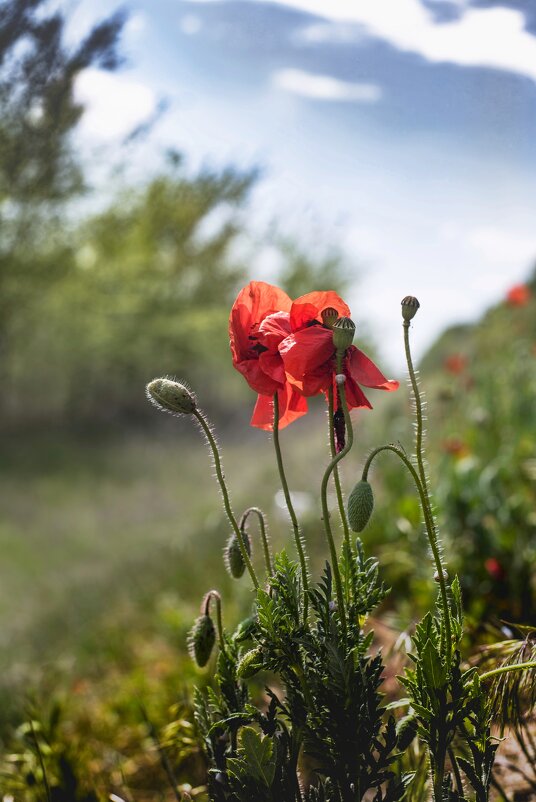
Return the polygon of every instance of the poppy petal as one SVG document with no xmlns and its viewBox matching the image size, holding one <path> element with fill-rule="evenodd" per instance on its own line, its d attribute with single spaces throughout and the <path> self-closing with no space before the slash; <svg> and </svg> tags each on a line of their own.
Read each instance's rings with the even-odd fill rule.
<svg viewBox="0 0 536 802">
<path fill-rule="evenodd" d="M 287 384 L 284 389 L 278 392 L 279 408 L 280 415 L 279 424 L 279 429 L 284 428 L 296 419 L 307 413 L 307 401 L 296 389 Z M 273 397 L 263 395 L 259 395 L 250 422 L 252 426 L 266 430 L 273 431 Z"/>
<path fill-rule="evenodd" d="M 290 324 L 290 317 L 288 312 L 277 312 L 268 316 L 263 320 L 258 329 L 258 343 L 272 351 L 277 350 L 279 343 L 291 333 Z"/>
<path fill-rule="evenodd" d="M 234 363 L 234 367 L 244 376 L 250 387 L 258 393 L 271 397 L 277 390 L 281 388 L 281 383 L 273 378 L 263 370 L 259 359 L 249 359 Z"/>
<path fill-rule="evenodd" d="M 279 353 L 270 351 L 266 351 L 260 354 L 258 361 L 261 370 L 274 381 L 278 383 L 278 390 L 286 383 L 286 376 L 283 361 Z"/>
<path fill-rule="evenodd" d="M 293 331 L 296 331 L 315 320 L 322 322 L 321 312 L 328 307 L 335 308 L 340 316 L 350 317 L 350 309 L 338 294 L 331 290 L 329 291 L 317 291 L 305 294 L 293 302 L 290 312 L 291 326 Z"/>
<path fill-rule="evenodd" d="M 347 374 L 347 379 L 345 383 L 345 393 L 347 402 L 349 409 L 364 408 L 368 408 L 373 409 L 371 404 L 357 383 L 353 380 L 352 376 Z"/>
<path fill-rule="evenodd" d="M 306 374 L 315 371 L 330 360 L 334 353 L 332 331 L 319 326 L 314 326 L 295 333 L 284 339 L 279 346 L 279 352 L 282 357 L 286 372 L 295 380 L 302 382 Z M 330 369 L 328 364 L 327 376 L 329 377 Z"/>
<path fill-rule="evenodd" d="M 234 364 L 244 358 L 247 352 L 252 346 L 251 338 L 252 330 L 256 330 L 266 317 L 278 311 L 290 312 L 292 302 L 288 295 L 276 286 L 261 282 L 252 281 L 241 290 L 236 299 L 231 310 L 229 321 L 229 331 L 231 348 Z"/>
<path fill-rule="evenodd" d="M 352 345 L 347 354 L 346 361 L 346 367 L 348 372 L 355 382 L 366 387 L 391 391 L 398 389 L 400 383 L 395 380 L 389 380 L 385 377 L 374 363 L 361 351 Z"/>
</svg>

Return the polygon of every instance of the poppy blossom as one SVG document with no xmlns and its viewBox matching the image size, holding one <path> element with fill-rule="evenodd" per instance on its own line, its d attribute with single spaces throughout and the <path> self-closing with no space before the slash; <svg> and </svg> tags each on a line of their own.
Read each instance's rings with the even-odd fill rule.
<svg viewBox="0 0 536 802">
<path fill-rule="evenodd" d="M 326 293 L 312 292 L 293 303 L 290 312 L 290 324 L 292 332 L 278 345 L 288 379 L 306 397 L 328 392 L 330 385 L 333 386 L 336 398 L 336 355 L 332 327 L 323 322 L 327 318 L 326 313 L 335 310 L 340 317 L 348 317 L 350 313 L 348 306 L 333 292 Z M 349 409 L 355 408 L 372 407 L 360 386 L 391 391 L 396 390 L 399 386 L 398 381 L 388 380 L 368 357 L 355 346 L 351 345 L 346 349 L 341 367 L 346 378 L 345 393 Z"/>
<path fill-rule="evenodd" d="M 279 343 L 291 333 L 290 314 L 292 302 L 288 295 L 277 287 L 263 282 L 252 281 L 239 293 L 232 307 L 229 322 L 230 345 L 234 367 L 244 376 L 250 387 L 259 394 L 251 421 L 252 426 L 269 430 L 273 429 L 273 397 L 277 392 L 279 404 L 279 428 L 283 428 L 291 422 L 307 412 L 307 402 L 297 389 L 288 382 L 282 359 L 278 350 Z"/>
<path fill-rule="evenodd" d="M 445 370 L 454 375 L 459 375 L 463 373 L 467 366 L 467 359 L 464 355 L 460 354 L 452 354 L 446 358 L 444 362 L 444 366 Z"/>
<path fill-rule="evenodd" d="M 506 300 L 509 305 L 519 307 L 527 305 L 531 296 L 531 290 L 526 284 L 518 284 L 511 287 L 506 296 Z"/>
<path fill-rule="evenodd" d="M 504 579 L 506 575 L 505 569 L 498 559 L 491 557 L 486 559 L 484 564 L 487 572 L 490 577 L 495 580 L 500 581 Z"/>
</svg>

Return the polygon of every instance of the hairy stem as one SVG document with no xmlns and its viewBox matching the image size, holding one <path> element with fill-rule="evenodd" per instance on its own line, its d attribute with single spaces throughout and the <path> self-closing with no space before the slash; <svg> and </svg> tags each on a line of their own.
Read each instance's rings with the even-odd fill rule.
<svg viewBox="0 0 536 802">
<path fill-rule="evenodd" d="M 260 528 L 260 532 L 263 546 L 263 552 L 267 575 L 270 576 L 274 571 L 272 558 L 267 531 L 266 518 L 262 510 L 257 507 L 251 507 L 245 510 L 240 520 L 239 527 L 241 531 L 244 531 L 249 515 L 255 515 L 258 519 Z"/>
<path fill-rule="evenodd" d="M 291 520 L 296 547 L 300 561 L 302 580 L 304 599 L 304 620 L 307 620 L 308 610 L 308 595 L 309 581 L 305 549 L 301 534 L 297 517 L 292 502 L 288 484 L 284 468 L 279 438 L 279 401 L 277 391 L 273 398 L 273 409 L 274 413 L 273 428 L 273 437 L 276 456 L 279 473 L 286 504 Z"/>
<path fill-rule="evenodd" d="M 344 538 L 350 553 L 352 552 L 349 529 L 338 468 L 337 464 L 333 471 L 334 477 L 334 481 L 342 526 L 343 526 Z M 336 456 L 336 452 L 335 435 L 333 422 L 334 410 L 334 397 L 333 388 L 331 385 L 328 392 L 329 437 L 330 439 L 330 448 L 332 461 Z"/>
<path fill-rule="evenodd" d="M 344 448 L 334 457 L 324 473 L 321 485 L 321 498 L 323 521 L 331 557 L 334 580 L 339 611 L 339 618 L 345 639 L 347 635 L 346 615 L 342 585 L 337 556 L 330 520 L 330 516 L 327 499 L 327 490 L 330 477 L 337 465 L 349 452 L 353 444 L 353 429 L 345 393 L 344 382 L 339 387 L 340 397 L 344 415 L 347 435 L 347 440 Z M 337 354 L 337 372 L 342 373 L 342 355 Z"/>
<path fill-rule="evenodd" d="M 219 483 L 227 516 L 230 523 L 237 538 L 243 559 L 249 573 L 255 589 L 259 589 L 259 583 L 244 543 L 235 517 L 231 506 L 220 454 L 218 446 L 212 433 L 210 425 L 203 412 L 196 408 L 193 413 L 200 425 L 205 435 L 208 444 L 212 452 L 217 479 Z"/>
<path fill-rule="evenodd" d="M 445 652 L 449 661 L 452 647 L 451 635 L 452 631 L 451 620 L 451 613 L 445 579 L 443 563 L 441 557 L 438 537 L 432 510 L 424 461 L 423 442 L 424 423 L 423 414 L 423 405 L 411 354 L 409 335 L 410 321 L 403 321 L 405 354 L 414 398 L 416 419 L 416 458 L 421 487 L 422 487 L 421 502 L 425 519 L 429 543 L 432 551 L 438 577 L 445 624 L 445 633 L 446 639 Z"/>
<path fill-rule="evenodd" d="M 205 595 L 204 602 L 204 613 L 207 617 L 210 613 L 210 603 L 214 598 L 216 605 L 216 619 L 218 635 L 218 638 L 221 650 L 225 653 L 226 649 L 225 645 L 222 615 L 222 606 L 221 597 L 218 591 L 212 590 Z"/>
</svg>

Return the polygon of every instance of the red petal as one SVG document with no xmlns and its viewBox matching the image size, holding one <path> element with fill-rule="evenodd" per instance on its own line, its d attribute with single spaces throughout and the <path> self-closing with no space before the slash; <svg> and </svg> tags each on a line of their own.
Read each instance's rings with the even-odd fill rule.
<svg viewBox="0 0 536 802">
<path fill-rule="evenodd" d="M 362 408 L 368 408 L 372 409 L 372 406 L 360 388 L 350 375 L 347 374 L 347 379 L 345 383 L 345 388 L 346 398 L 349 409 Z"/>
<path fill-rule="evenodd" d="M 315 372 L 329 361 L 334 352 L 332 332 L 319 326 L 313 326 L 294 333 L 281 342 L 279 349 L 286 371 L 291 377 L 302 383 L 307 374 Z M 328 377 L 330 369 L 327 373 Z"/>
<path fill-rule="evenodd" d="M 286 382 L 285 370 L 282 358 L 278 352 L 266 351 L 261 353 L 258 360 L 261 370 L 270 377 L 274 381 L 280 386 L 276 389 L 280 389 Z"/>
<path fill-rule="evenodd" d="M 277 390 L 281 388 L 281 383 L 273 378 L 268 374 L 264 372 L 260 363 L 259 359 L 250 359 L 235 363 L 235 367 L 245 378 L 251 388 L 261 394 L 271 397 Z"/>
<path fill-rule="evenodd" d="M 260 344 L 272 351 L 276 351 L 279 343 L 291 333 L 290 326 L 290 317 L 288 312 L 276 312 L 265 318 L 260 325 L 258 331 L 258 340 Z"/>
<path fill-rule="evenodd" d="M 279 429 L 285 428 L 289 424 L 307 412 L 307 403 L 305 398 L 301 396 L 296 389 L 287 384 L 284 389 L 279 391 L 278 395 L 280 416 L 279 425 Z M 271 431 L 273 430 L 273 397 L 259 395 L 253 413 L 251 420 L 251 425 L 255 427 Z"/>
<path fill-rule="evenodd" d="M 350 310 L 346 303 L 342 300 L 338 294 L 333 291 L 317 291 L 306 294 L 295 300 L 290 311 L 291 325 L 293 331 L 296 331 L 314 320 L 322 322 L 321 314 L 323 310 L 329 307 L 335 308 L 340 316 L 350 317 Z"/>
<path fill-rule="evenodd" d="M 393 380 L 389 380 L 385 377 L 374 363 L 361 351 L 354 346 L 351 346 L 347 353 L 346 362 L 346 369 L 355 382 L 366 387 L 391 391 L 398 389 L 400 382 Z"/>
<path fill-rule="evenodd" d="M 287 294 L 277 287 L 263 282 L 252 281 L 240 291 L 232 307 L 229 320 L 229 331 L 234 365 L 244 357 L 246 353 L 251 347 L 250 337 L 252 330 L 257 328 L 267 316 L 280 311 L 289 312 L 292 304 L 291 300 Z"/>
</svg>

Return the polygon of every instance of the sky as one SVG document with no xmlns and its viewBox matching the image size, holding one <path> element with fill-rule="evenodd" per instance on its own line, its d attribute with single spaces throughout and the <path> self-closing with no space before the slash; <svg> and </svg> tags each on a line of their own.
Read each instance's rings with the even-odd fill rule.
<svg viewBox="0 0 536 802">
<path fill-rule="evenodd" d="M 367 324 L 388 364 L 398 369 L 404 363 L 400 335 L 400 299 L 409 293 L 418 296 L 422 307 L 414 323 L 414 344 L 419 357 L 448 324 L 475 320 L 488 305 L 498 302 L 510 286 L 528 277 L 536 256 L 536 4 L 531 0 L 132 0 L 123 4 L 101 0 L 66 0 L 60 4 L 70 13 L 69 35 L 76 39 L 96 20 L 123 6 L 130 13 L 121 44 L 126 63 L 118 73 L 108 74 L 91 69 L 79 75 L 76 92 L 88 106 L 78 134 L 80 147 L 89 160 L 115 151 L 135 126 L 154 120 L 148 139 L 131 156 L 133 168 L 141 178 L 155 168 L 163 147 L 183 150 L 189 166 L 234 164 L 243 168 L 261 166 L 262 177 L 251 201 L 250 220 L 259 233 L 274 223 L 316 253 L 333 243 L 344 252 L 355 276 L 348 297 L 357 326 Z M 254 257 L 251 272 L 260 279 L 273 279 L 274 262 L 269 251 Z"/>
</svg>

